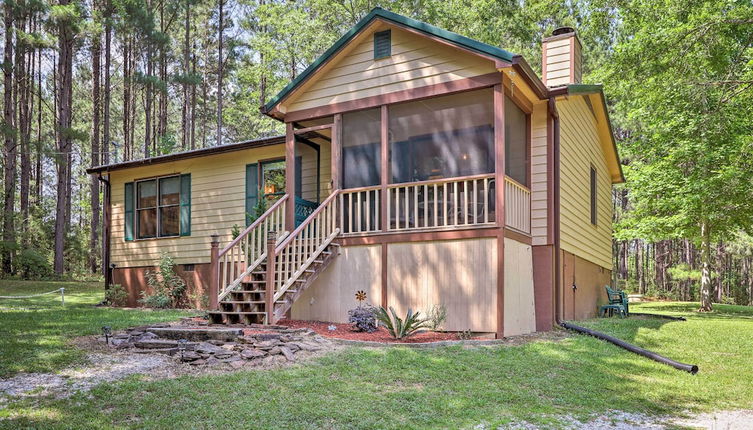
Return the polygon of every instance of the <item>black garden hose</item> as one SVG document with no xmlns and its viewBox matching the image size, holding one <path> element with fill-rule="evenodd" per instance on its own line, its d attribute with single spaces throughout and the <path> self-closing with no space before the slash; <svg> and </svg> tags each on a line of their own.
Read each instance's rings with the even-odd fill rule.
<svg viewBox="0 0 753 430">
<path fill-rule="evenodd" d="M 635 316 L 644 316 L 653 317 L 672 320 L 677 321 L 686 321 L 686 319 L 687 318 L 674 316 L 657 314 L 645 313 L 629 312 L 629 316 L 637 315 Z"/>
<path fill-rule="evenodd" d="M 586 334 L 611 343 L 637 354 L 651 359 L 658 362 L 671 366 L 679 370 L 685 371 L 695 375 L 699 370 L 697 365 L 685 364 L 668 358 L 653 352 L 628 343 L 612 336 L 567 322 L 560 322 L 561 326 L 567 329 Z"/>
</svg>

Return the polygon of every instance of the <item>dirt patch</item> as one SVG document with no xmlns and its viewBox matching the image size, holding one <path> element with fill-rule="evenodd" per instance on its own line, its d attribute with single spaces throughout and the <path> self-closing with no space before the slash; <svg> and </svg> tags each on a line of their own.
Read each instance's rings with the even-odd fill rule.
<svg viewBox="0 0 753 430">
<path fill-rule="evenodd" d="M 653 416 L 637 413 L 631 413 L 620 411 L 609 411 L 603 414 L 594 415 L 583 423 L 570 415 L 549 416 L 560 422 L 559 428 L 570 430 L 640 430 L 646 429 L 667 430 L 682 428 L 691 428 L 721 430 L 747 430 L 753 428 L 753 410 L 740 410 L 738 411 L 720 411 L 711 413 L 695 414 L 686 411 L 687 418 L 681 418 L 666 416 Z M 542 428 L 538 425 L 523 421 L 517 421 L 509 424 L 505 428 L 520 430 L 530 430 Z M 478 430 L 489 428 L 483 423 L 473 427 Z"/>
</svg>

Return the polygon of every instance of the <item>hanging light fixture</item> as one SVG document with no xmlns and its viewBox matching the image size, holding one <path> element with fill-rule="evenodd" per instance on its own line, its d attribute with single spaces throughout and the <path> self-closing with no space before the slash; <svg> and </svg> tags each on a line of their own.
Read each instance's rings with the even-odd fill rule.
<svg viewBox="0 0 753 430">
<path fill-rule="evenodd" d="M 103 336 L 105 337 L 105 341 L 108 346 L 109 344 L 109 339 L 112 333 L 111 327 L 109 326 L 104 326 L 101 328 Z"/>
<path fill-rule="evenodd" d="M 180 339 L 177 341 L 178 347 L 179 352 L 180 350 L 181 361 L 184 361 L 184 353 L 186 349 L 187 345 L 187 340 L 185 339 Z"/>
</svg>

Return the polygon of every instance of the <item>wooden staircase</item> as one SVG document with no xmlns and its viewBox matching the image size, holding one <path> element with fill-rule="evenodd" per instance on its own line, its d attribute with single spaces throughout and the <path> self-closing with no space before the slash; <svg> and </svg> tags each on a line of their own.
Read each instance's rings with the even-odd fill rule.
<svg viewBox="0 0 753 430">
<path fill-rule="evenodd" d="M 266 260 L 259 264 L 258 270 L 253 271 L 222 299 L 219 303 L 219 309 L 208 312 L 211 324 L 267 324 L 266 302 L 267 264 Z M 283 318 L 303 292 L 311 286 L 319 274 L 323 272 L 339 252 L 339 245 L 332 242 L 320 254 L 320 258 L 314 261 L 295 282 L 295 286 L 287 289 L 281 298 L 275 301 L 273 313 L 275 322 Z"/>
<path fill-rule="evenodd" d="M 339 245 L 334 241 L 340 231 L 337 225 L 338 193 L 337 189 L 290 234 L 285 229 L 285 209 L 290 195 L 285 195 L 221 251 L 213 246 L 212 259 L 212 279 L 211 294 L 216 294 L 216 307 L 208 312 L 211 324 L 273 324 L 282 319 L 301 295 L 327 267 L 339 253 Z"/>
</svg>

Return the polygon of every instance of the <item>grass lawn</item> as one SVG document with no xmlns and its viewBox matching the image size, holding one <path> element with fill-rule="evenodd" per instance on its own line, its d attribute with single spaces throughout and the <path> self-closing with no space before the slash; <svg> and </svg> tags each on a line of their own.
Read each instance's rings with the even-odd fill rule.
<svg viewBox="0 0 753 430">
<path fill-rule="evenodd" d="M 0 299 L 0 378 L 19 372 L 49 372 L 79 362 L 83 354 L 77 349 L 67 346 L 67 341 L 72 337 L 101 333 L 101 326 L 110 325 L 114 330 L 136 325 L 172 320 L 185 315 L 185 312 L 171 311 L 126 310 L 93 307 L 104 299 L 102 283 L 43 282 L 0 280 L 0 296 L 21 296 L 42 293 L 65 287 L 65 308 L 61 304 L 60 294 L 48 295 L 22 300 Z"/>
<path fill-rule="evenodd" d="M 693 411 L 753 408 L 753 308 L 717 305 L 714 314 L 695 314 L 696 303 L 649 303 L 635 307 L 643 312 L 660 312 L 689 317 L 687 323 L 655 319 L 593 320 L 582 323 L 681 361 L 700 365 L 700 373 L 694 376 L 630 353 L 596 339 L 578 335 L 556 342 L 533 342 L 519 346 L 476 348 L 451 347 L 427 350 L 400 348 L 378 349 L 351 348 L 289 369 L 239 372 L 198 377 L 188 376 L 168 380 L 146 381 L 136 376 L 65 400 L 50 399 L 13 401 L 0 411 L 0 428 L 126 428 L 218 428 L 222 426 L 248 428 L 468 428 L 484 423 L 491 428 L 521 419 L 545 426 L 558 426 L 557 416 L 568 414 L 580 419 L 614 410 L 662 415 Z M 133 322 L 144 321 L 144 312 L 87 309 L 100 315 L 78 325 L 80 332 L 95 332 L 105 317 L 127 326 L 129 312 Z M 48 331 L 50 326 L 29 318 L 30 327 L 17 323 L 12 330 L 3 326 L 3 334 L 33 336 Z M 170 314 L 150 314 L 167 319 Z M 34 367 L 30 360 L 25 365 L 16 367 Z"/>
</svg>

